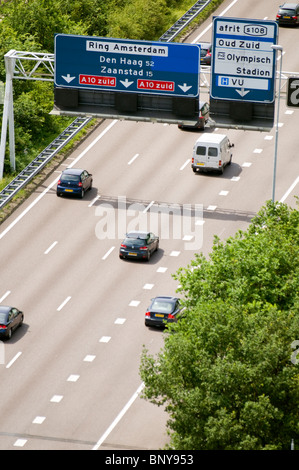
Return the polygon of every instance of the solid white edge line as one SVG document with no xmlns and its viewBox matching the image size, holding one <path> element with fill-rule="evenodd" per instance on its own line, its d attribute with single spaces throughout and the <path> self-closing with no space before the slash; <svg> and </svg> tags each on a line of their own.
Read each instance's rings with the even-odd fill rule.
<svg viewBox="0 0 299 470">
<path fill-rule="evenodd" d="M 0 240 L 29 212 L 44 196 L 57 182 L 59 179 L 59 175 L 58 177 L 29 205 L 4 231 L 0 235 Z M 71 165 L 67 166 L 70 168 L 74 165 L 93 147 L 119 120 L 113 120 L 107 127 L 77 158 L 73 161 Z"/>
<path fill-rule="evenodd" d="M 97 450 L 102 444 L 106 439 L 111 432 L 119 422 L 134 402 L 144 387 L 144 383 L 142 383 L 130 399 L 111 424 L 92 449 L 93 450 Z"/>
<path fill-rule="evenodd" d="M 10 368 L 11 366 L 18 358 L 22 353 L 23 352 L 18 352 L 13 358 L 6 366 L 6 368 Z"/>
<path fill-rule="evenodd" d="M 143 213 L 146 213 L 154 203 L 156 201 L 151 201 L 148 205 L 143 211 Z"/>
<path fill-rule="evenodd" d="M 181 171 L 186 167 L 191 160 L 192 159 L 187 159 L 186 161 L 180 168 Z"/>
<path fill-rule="evenodd" d="M 283 203 L 285 200 L 289 195 L 295 187 L 299 181 L 299 175 L 296 179 L 286 192 L 280 200 L 280 201 L 278 202 Z"/>
</svg>

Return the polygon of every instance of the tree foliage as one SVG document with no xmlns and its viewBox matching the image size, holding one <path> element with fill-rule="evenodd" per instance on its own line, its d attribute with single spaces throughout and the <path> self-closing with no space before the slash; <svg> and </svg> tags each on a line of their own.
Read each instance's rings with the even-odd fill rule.
<svg viewBox="0 0 299 470">
<path fill-rule="evenodd" d="M 154 403 L 165 406 L 169 416 L 168 426 L 171 437 L 170 448 L 187 450 L 232 450 L 288 449 L 293 438 L 299 445 L 299 365 L 291 362 L 292 342 L 299 339 L 299 212 L 282 204 L 267 203 L 253 220 L 247 231 L 238 233 L 223 243 L 217 237 L 208 260 L 198 253 L 189 267 L 180 269 L 175 277 L 181 285 L 180 290 L 184 295 L 187 312 L 183 320 L 167 329 L 164 348 L 155 358 L 144 349 L 139 372 L 145 384 L 144 396 Z"/>
</svg>

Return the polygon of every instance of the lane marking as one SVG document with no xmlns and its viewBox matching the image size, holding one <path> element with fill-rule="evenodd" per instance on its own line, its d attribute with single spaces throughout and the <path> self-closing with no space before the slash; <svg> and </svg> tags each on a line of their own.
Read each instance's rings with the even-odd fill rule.
<svg viewBox="0 0 299 470">
<path fill-rule="evenodd" d="M 181 171 L 190 163 L 191 159 L 187 159 L 185 163 L 180 167 L 180 171 Z"/>
<path fill-rule="evenodd" d="M 53 245 L 49 245 L 51 246 L 44 252 L 44 254 L 48 254 L 56 245 L 58 242 L 59 241 L 56 241 L 51 244 Z"/>
<path fill-rule="evenodd" d="M 93 360 L 97 357 L 94 355 L 86 355 L 84 359 L 83 360 L 83 361 L 88 362 L 93 362 Z"/>
<path fill-rule="evenodd" d="M 230 191 L 223 190 L 219 192 L 219 195 L 223 196 L 227 196 L 229 192 Z"/>
<path fill-rule="evenodd" d="M 118 318 L 113 322 L 116 324 L 124 324 L 126 320 L 125 318 Z"/>
<path fill-rule="evenodd" d="M 236 182 L 240 180 L 240 177 L 238 176 L 233 176 L 231 179 L 231 181 L 235 181 Z"/>
<path fill-rule="evenodd" d="M 168 268 L 166 267 L 159 267 L 156 272 L 163 273 L 165 273 L 166 272 Z"/>
<path fill-rule="evenodd" d="M 209 205 L 207 208 L 207 210 L 213 211 L 216 210 L 217 206 L 215 205 Z"/>
<path fill-rule="evenodd" d="M 285 200 L 293 190 L 298 183 L 299 181 L 299 176 L 298 176 L 295 181 L 294 181 L 290 187 L 283 196 L 280 200 L 279 202 L 283 203 Z"/>
<path fill-rule="evenodd" d="M 262 153 L 263 149 L 257 148 L 252 152 L 258 154 Z"/>
<path fill-rule="evenodd" d="M 63 398 L 63 396 L 61 395 L 55 395 L 51 398 L 50 402 L 57 403 L 59 403 Z"/>
<path fill-rule="evenodd" d="M 127 403 L 104 433 L 100 438 L 95 445 L 92 450 L 97 450 L 102 444 L 106 439 L 108 436 L 126 413 L 137 398 L 143 389 L 144 387 L 144 383 L 142 383 L 135 392 Z"/>
<path fill-rule="evenodd" d="M 71 296 L 68 296 L 61 304 L 57 309 L 57 311 L 59 311 L 68 303 L 71 298 Z"/>
<path fill-rule="evenodd" d="M 110 341 L 111 337 L 109 336 L 103 336 L 99 339 L 99 343 L 100 342 L 108 343 Z"/>
<path fill-rule="evenodd" d="M 27 439 L 17 439 L 13 445 L 17 447 L 23 447 L 27 441 Z"/>
<path fill-rule="evenodd" d="M 17 218 L 0 234 L 0 240 L 24 217 L 52 188 L 58 181 L 60 176 L 61 172 L 59 172 L 59 176 L 51 183 L 49 185 Z M 74 165 L 88 152 L 119 120 L 113 120 L 107 127 L 87 148 L 69 165 L 69 169 Z"/>
<path fill-rule="evenodd" d="M 6 366 L 7 369 L 11 367 L 14 362 L 21 356 L 22 352 L 18 352 L 13 358 Z"/>
<path fill-rule="evenodd" d="M 98 195 L 92 200 L 94 201 L 90 201 L 92 202 L 88 205 L 88 207 L 92 207 L 95 202 L 102 196 Z"/>
<path fill-rule="evenodd" d="M 67 381 L 71 382 L 75 382 L 79 379 L 80 375 L 71 374 L 68 378 Z"/>
<path fill-rule="evenodd" d="M 128 163 L 128 165 L 131 165 L 139 156 L 139 154 L 136 154 Z"/>
<path fill-rule="evenodd" d="M 129 306 L 136 307 L 140 304 L 140 301 L 132 300 L 129 304 Z"/>
<path fill-rule="evenodd" d="M 156 201 L 151 201 L 148 205 L 143 211 L 143 213 L 146 213 L 154 203 Z"/>
<path fill-rule="evenodd" d="M 111 247 L 108 251 L 102 258 L 102 260 L 106 260 L 107 258 L 112 252 L 115 248 L 115 246 Z"/>
<path fill-rule="evenodd" d="M 170 256 L 177 257 L 175 256 L 179 256 L 180 252 L 181 251 L 172 251 L 170 254 Z"/>
<path fill-rule="evenodd" d="M 3 300 L 12 292 L 8 290 L 0 299 L 0 303 L 4 301 Z"/>
<path fill-rule="evenodd" d="M 244 162 L 242 165 L 242 167 L 249 167 L 253 164 L 250 162 Z"/>
<path fill-rule="evenodd" d="M 46 418 L 41 416 L 37 416 L 32 422 L 34 424 L 42 424 Z"/>
<path fill-rule="evenodd" d="M 143 289 L 151 290 L 154 286 L 154 284 L 145 284 L 143 287 Z"/>
</svg>

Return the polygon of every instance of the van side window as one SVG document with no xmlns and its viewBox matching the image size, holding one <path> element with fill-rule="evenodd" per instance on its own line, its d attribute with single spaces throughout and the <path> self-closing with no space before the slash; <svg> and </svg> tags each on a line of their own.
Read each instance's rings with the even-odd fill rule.
<svg viewBox="0 0 299 470">
<path fill-rule="evenodd" d="M 204 146 L 198 146 L 196 150 L 196 154 L 199 155 L 205 155 L 206 153 L 206 147 Z"/>
<path fill-rule="evenodd" d="M 208 155 L 211 156 L 215 156 L 215 158 L 218 154 L 218 151 L 216 147 L 209 147 L 208 151 Z"/>
</svg>

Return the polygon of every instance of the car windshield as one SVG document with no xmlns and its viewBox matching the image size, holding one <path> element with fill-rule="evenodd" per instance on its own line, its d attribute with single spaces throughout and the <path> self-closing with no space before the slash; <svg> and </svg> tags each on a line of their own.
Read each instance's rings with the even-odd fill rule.
<svg viewBox="0 0 299 470">
<path fill-rule="evenodd" d="M 6 321 L 6 314 L 1 312 L 0 313 L 0 323 L 2 323 Z"/>
<path fill-rule="evenodd" d="M 76 175 L 66 174 L 61 176 L 61 181 L 65 182 L 68 181 L 75 182 L 79 182 L 80 180 L 80 176 Z"/>
<path fill-rule="evenodd" d="M 173 310 L 173 303 L 171 302 L 159 300 L 154 300 L 151 308 L 153 311 L 157 311 L 163 313 L 171 313 Z"/>
</svg>

